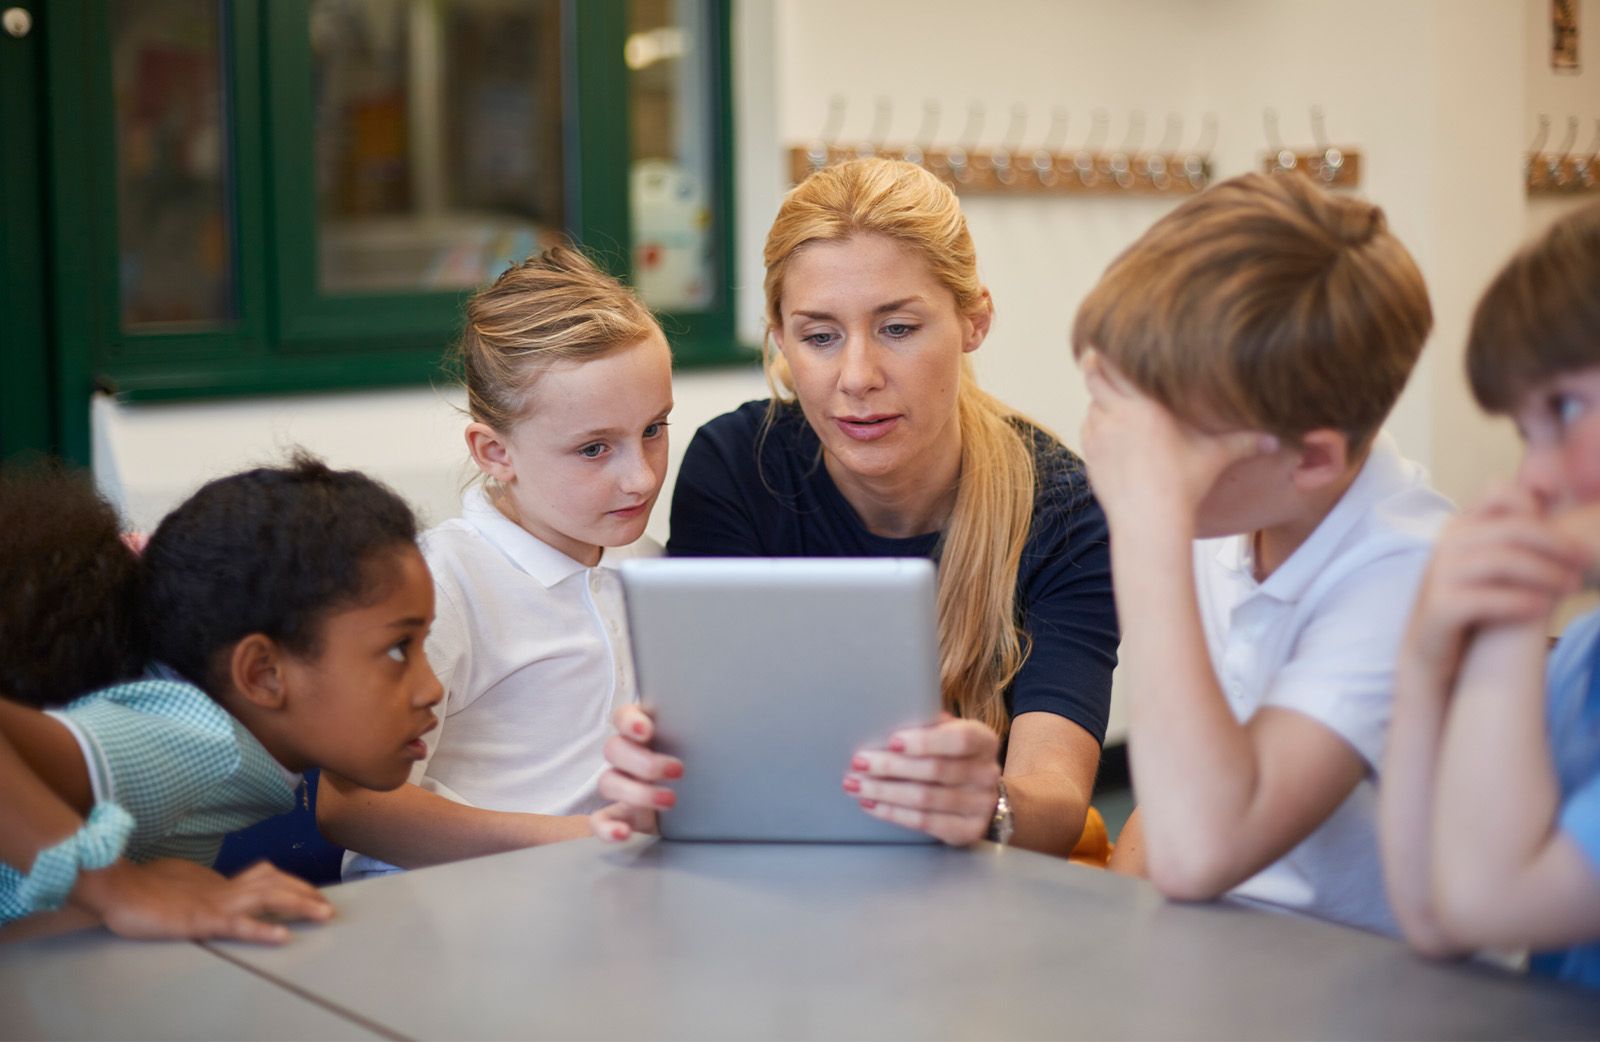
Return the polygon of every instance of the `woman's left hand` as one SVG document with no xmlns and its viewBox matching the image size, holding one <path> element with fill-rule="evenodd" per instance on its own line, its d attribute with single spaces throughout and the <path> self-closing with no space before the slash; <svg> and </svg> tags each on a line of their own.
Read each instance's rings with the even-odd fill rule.
<svg viewBox="0 0 1600 1042">
<path fill-rule="evenodd" d="M 857 798 L 863 808 L 873 816 L 924 832 L 950 845 L 968 845 L 986 837 L 998 799 L 998 782 L 1001 772 L 998 762 L 999 739 L 991 729 L 975 721 L 947 718 L 936 724 L 897 732 L 889 739 L 888 748 L 858 750 L 842 783 L 845 792 Z"/>
</svg>

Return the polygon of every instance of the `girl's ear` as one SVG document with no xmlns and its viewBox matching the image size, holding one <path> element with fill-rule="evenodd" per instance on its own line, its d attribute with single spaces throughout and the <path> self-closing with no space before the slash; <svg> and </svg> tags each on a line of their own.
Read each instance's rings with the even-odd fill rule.
<svg viewBox="0 0 1600 1042">
<path fill-rule="evenodd" d="M 229 677 L 235 692 L 248 703 L 264 710 L 280 710 L 286 705 L 288 695 L 286 654 L 278 643 L 262 633 L 251 633 L 237 642 L 229 655 Z"/>
<path fill-rule="evenodd" d="M 475 421 L 468 424 L 465 430 L 465 437 L 471 458 L 480 471 L 500 484 L 510 484 L 515 478 L 515 470 L 512 464 L 506 439 L 501 433 L 485 423 Z"/>
</svg>

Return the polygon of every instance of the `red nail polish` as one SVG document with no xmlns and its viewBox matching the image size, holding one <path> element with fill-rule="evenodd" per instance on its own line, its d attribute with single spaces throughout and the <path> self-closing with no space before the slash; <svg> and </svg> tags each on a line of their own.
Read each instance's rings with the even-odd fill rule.
<svg viewBox="0 0 1600 1042">
<path fill-rule="evenodd" d="M 901 753 L 905 751 L 906 747 L 905 741 L 901 738 L 897 736 L 891 738 L 888 743 L 888 747 L 892 752 Z"/>
<path fill-rule="evenodd" d="M 858 800 L 860 806 L 864 809 L 871 810 L 877 806 L 877 801 L 866 799 Z"/>
<path fill-rule="evenodd" d="M 612 828 L 611 833 L 611 839 L 619 841 L 626 838 L 627 832 L 625 826 L 617 825 Z"/>
<path fill-rule="evenodd" d="M 658 790 L 653 794 L 652 801 L 655 806 L 662 808 L 669 808 L 675 805 L 676 798 L 676 794 L 668 790 Z"/>
<path fill-rule="evenodd" d="M 645 733 L 645 726 L 641 721 L 636 721 L 630 726 L 631 733 L 637 737 L 643 737 Z"/>
<path fill-rule="evenodd" d="M 870 769 L 870 762 L 863 756 L 857 755 L 852 758 L 850 766 L 854 771 L 865 772 Z"/>
<path fill-rule="evenodd" d="M 672 779 L 680 779 L 683 775 L 684 769 L 681 763 L 674 762 L 668 764 L 663 767 L 662 773 L 665 778 Z"/>
<path fill-rule="evenodd" d="M 861 780 L 854 776 L 846 776 L 842 783 L 844 791 L 851 793 L 859 792 L 861 788 Z"/>
</svg>

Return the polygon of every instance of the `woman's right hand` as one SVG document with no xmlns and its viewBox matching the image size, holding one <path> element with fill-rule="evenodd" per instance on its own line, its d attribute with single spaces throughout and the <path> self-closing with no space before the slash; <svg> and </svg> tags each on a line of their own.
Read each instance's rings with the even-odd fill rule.
<svg viewBox="0 0 1600 1042">
<path fill-rule="evenodd" d="M 598 788 L 601 796 L 614 802 L 590 815 L 590 830 L 603 841 L 624 841 L 635 832 L 656 832 L 656 812 L 670 809 L 676 802 L 675 791 L 655 783 L 682 778 L 683 763 L 675 757 L 653 751 L 650 747 L 654 734 L 653 720 L 641 707 L 631 704 L 618 709 L 613 715 L 613 723 L 618 732 L 607 741 L 603 751 L 609 767 L 601 776 Z"/>
</svg>

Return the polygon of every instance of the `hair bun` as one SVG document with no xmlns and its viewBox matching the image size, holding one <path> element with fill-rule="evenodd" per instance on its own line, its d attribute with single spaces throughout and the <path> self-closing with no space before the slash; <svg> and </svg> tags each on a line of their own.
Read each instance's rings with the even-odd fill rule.
<svg viewBox="0 0 1600 1042">
<path fill-rule="evenodd" d="M 1386 229 L 1386 217 L 1380 207 L 1368 203 L 1351 200 L 1341 207 L 1333 230 L 1337 238 L 1346 245 L 1361 246 Z"/>
</svg>

